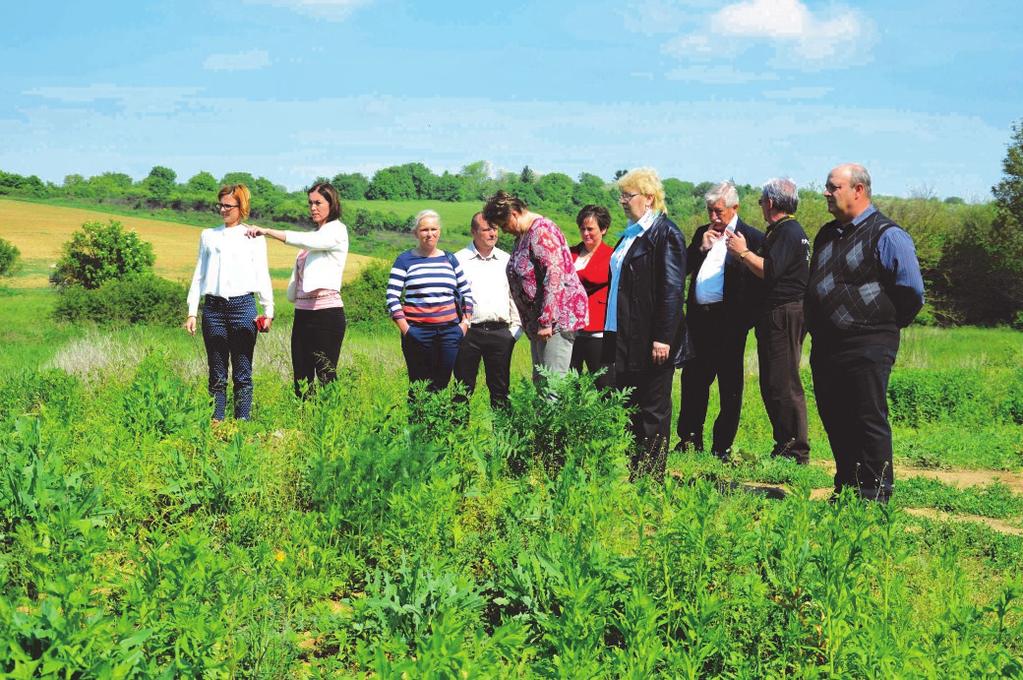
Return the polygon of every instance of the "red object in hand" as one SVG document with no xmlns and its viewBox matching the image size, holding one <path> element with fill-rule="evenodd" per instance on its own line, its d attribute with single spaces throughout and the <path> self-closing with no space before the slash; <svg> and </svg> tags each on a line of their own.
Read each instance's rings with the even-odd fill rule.
<svg viewBox="0 0 1023 680">
<path fill-rule="evenodd" d="M 257 328 L 259 332 L 267 333 L 270 328 L 271 319 L 264 315 L 260 315 L 255 318 L 255 323 Z"/>
</svg>

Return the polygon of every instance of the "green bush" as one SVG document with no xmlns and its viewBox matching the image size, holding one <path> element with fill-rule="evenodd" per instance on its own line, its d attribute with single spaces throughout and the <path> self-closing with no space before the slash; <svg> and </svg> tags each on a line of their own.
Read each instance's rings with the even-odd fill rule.
<svg viewBox="0 0 1023 680">
<path fill-rule="evenodd" d="M 990 412 L 982 374 L 974 370 L 959 369 L 955 370 L 907 369 L 891 375 L 888 389 L 891 417 L 893 421 L 917 427 L 924 423 L 942 420 L 954 420 L 964 417 Z"/>
<path fill-rule="evenodd" d="M 176 326 L 180 319 L 180 310 L 186 295 L 183 286 L 151 274 L 137 274 L 121 279 L 109 280 L 93 290 L 77 285 L 61 289 L 54 311 L 55 318 L 69 322 L 92 321 L 106 324 L 111 323 L 146 324 Z"/>
<path fill-rule="evenodd" d="M 391 327 L 385 300 L 390 269 L 386 264 L 374 262 L 363 269 L 358 278 L 354 281 L 345 285 L 342 291 L 342 297 L 344 301 L 346 318 L 348 324 L 368 329 L 381 329 Z"/>
<path fill-rule="evenodd" d="M 151 244 L 140 239 L 136 233 L 124 230 L 123 225 L 114 219 L 106 224 L 95 221 L 83 223 L 81 230 L 75 232 L 70 240 L 63 245 L 62 254 L 50 279 L 53 284 L 63 287 L 78 285 L 88 289 L 98 288 L 105 282 L 132 274 L 151 272 L 155 258 Z"/>
<path fill-rule="evenodd" d="M 5 239 L 0 238 L 0 276 L 7 276 L 13 273 L 16 267 L 18 259 L 20 256 L 20 250 L 13 244 Z"/>
</svg>

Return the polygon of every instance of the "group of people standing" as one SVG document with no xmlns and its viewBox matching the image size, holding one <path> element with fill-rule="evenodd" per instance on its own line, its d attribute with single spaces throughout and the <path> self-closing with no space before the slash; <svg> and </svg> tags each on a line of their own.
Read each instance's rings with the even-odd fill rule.
<svg viewBox="0 0 1023 680">
<path fill-rule="evenodd" d="M 805 465 L 809 458 L 806 405 L 799 369 L 805 332 L 814 339 L 810 358 L 817 406 L 836 460 L 835 492 L 850 486 L 864 498 L 887 501 L 893 486 L 891 438 L 885 392 L 899 342 L 899 329 L 910 323 L 923 304 L 923 284 L 911 237 L 872 205 L 870 175 L 861 165 L 845 164 L 829 173 L 824 195 L 834 220 L 821 228 L 813 247 L 795 216 L 799 199 L 796 184 L 785 178 L 766 182 L 758 202 L 767 227 L 766 234 L 738 218 L 739 198 L 734 185 L 725 181 L 705 194 L 709 221 L 689 241 L 667 214 L 663 186 L 655 170 L 638 167 L 616 180 L 628 225 L 613 247 L 604 242 L 612 218 L 604 206 L 587 205 L 576 216 L 581 242 L 570 248 L 559 226 L 512 195 L 499 190 L 471 220 L 472 243 L 453 254 L 438 247 L 442 228 L 438 213 L 426 209 L 416 216 L 413 230 L 418 244 L 395 259 L 387 286 L 386 307 L 399 332 L 410 381 L 426 381 L 429 390 L 443 390 L 453 377 L 472 393 L 482 361 L 493 408 L 507 403 L 513 347 L 522 332 L 529 338 L 534 380 L 572 370 L 596 372 L 598 388 L 628 390 L 634 446 L 630 474 L 664 475 L 673 411 L 671 395 L 676 368 L 682 368 L 677 450 L 703 451 L 709 391 L 716 378 L 720 399 L 709 450 L 728 461 L 741 417 L 745 346 L 750 329 L 756 331 L 761 392 L 774 434 L 773 454 Z M 251 400 L 251 359 L 257 325 L 252 294 L 259 296 L 266 317 L 273 317 L 264 235 L 300 248 L 287 295 L 297 305 L 292 337 L 296 392 L 304 395 L 316 376 L 323 383 L 333 379 L 345 324 L 339 291 L 348 241 L 335 190 L 327 183 L 309 190 L 310 212 L 318 230 L 308 233 L 244 226 L 249 192 L 243 187 L 225 187 L 220 194 L 224 226 L 203 231 L 185 328 L 194 334 L 199 295 L 205 295 L 203 335 L 207 348 L 215 420 L 224 417 L 228 359 L 234 367 L 235 417 L 248 417 Z M 497 247 L 498 229 L 516 237 L 510 254 Z"/>
</svg>

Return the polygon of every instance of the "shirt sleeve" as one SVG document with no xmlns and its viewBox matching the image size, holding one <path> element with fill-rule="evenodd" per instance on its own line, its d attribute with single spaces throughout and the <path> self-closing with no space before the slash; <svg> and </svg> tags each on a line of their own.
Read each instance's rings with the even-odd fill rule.
<svg viewBox="0 0 1023 680">
<path fill-rule="evenodd" d="M 203 230 L 200 236 L 198 257 L 187 297 L 188 316 L 196 316 L 198 312 L 199 301 L 202 291 L 202 279 L 205 250 L 206 230 Z"/>
<path fill-rule="evenodd" d="M 563 284 L 564 270 L 560 250 L 563 244 L 559 243 L 552 229 L 544 227 L 536 230 L 530 236 L 532 241 L 530 245 L 532 253 L 545 267 L 545 276 L 542 286 L 543 301 L 537 323 L 539 328 L 554 327 Z"/>
<path fill-rule="evenodd" d="M 891 296 L 896 309 L 897 322 L 900 327 L 908 326 L 924 304 L 924 286 L 921 272 L 912 239 L 906 231 L 899 227 L 891 227 L 884 231 L 878 241 L 877 252 L 878 259 L 882 267 L 889 275 L 894 289 Z"/>
<path fill-rule="evenodd" d="M 270 279 L 266 238 L 261 236 L 254 240 L 252 248 L 255 248 L 255 261 L 257 281 L 257 296 L 263 308 L 265 316 L 273 319 L 275 310 L 271 278 Z"/>
<path fill-rule="evenodd" d="M 336 221 L 327 224 L 315 231 L 307 232 L 293 231 L 289 230 L 284 232 L 286 244 L 312 251 L 339 250 L 348 252 L 348 243 L 347 230 L 344 225 Z"/>
<path fill-rule="evenodd" d="M 386 298 L 387 306 L 390 317 L 394 320 L 405 318 L 401 302 L 401 296 L 403 292 L 407 275 L 406 269 L 407 265 L 402 254 L 397 257 L 392 267 L 387 285 Z"/>
<path fill-rule="evenodd" d="M 764 280 L 766 288 L 771 288 L 774 284 L 776 279 L 797 266 L 808 267 L 809 241 L 797 228 L 783 228 L 779 232 L 771 246 L 768 256 L 764 258 Z"/>
<path fill-rule="evenodd" d="M 454 268 L 453 268 L 457 286 L 461 300 L 461 304 L 462 318 L 467 321 L 472 318 L 475 303 L 472 295 L 472 291 L 467 278 L 457 258 L 454 258 Z"/>
</svg>

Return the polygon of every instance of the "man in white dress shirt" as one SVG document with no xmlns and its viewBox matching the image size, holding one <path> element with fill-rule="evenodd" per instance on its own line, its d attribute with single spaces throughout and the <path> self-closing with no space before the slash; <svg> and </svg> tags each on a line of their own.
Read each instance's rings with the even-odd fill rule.
<svg viewBox="0 0 1023 680">
<path fill-rule="evenodd" d="M 510 381 L 510 364 L 515 342 L 520 333 L 519 315 L 511 297 L 506 272 L 509 254 L 496 247 L 499 234 L 498 229 L 484 220 L 478 211 L 471 220 L 472 243 L 455 254 L 469 282 L 475 304 L 469 328 L 461 345 L 454 369 L 454 378 L 465 385 L 471 395 L 475 388 L 480 362 L 484 363 L 491 404 L 496 409 L 507 403 Z"/>
<path fill-rule="evenodd" d="M 696 357 L 684 365 L 681 378 L 681 403 L 677 429 L 680 441 L 675 449 L 704 451 L 703 430 L 708 408 L 710 386 L 717 378 L 721 409 L 714 423 L 711 451 L 722 460 L 728 461 L 739 424 L 744 377 L 743 362 L 746 339 L 755 317 L 763 289 L 762 282 L 751 274 L 737 256 L 728 252 L 727 243 L 732 234 L 738 233 L 745 237 L 749 250 L 759 249 L 765 235 L 738 218 L 739 199 L 735 186 L 730 182 L 723 182 L 709 191 L 705 197 L 710 222 L 697 230 L 688 249 L 687 258 L 692 278 L 687 301 L 687 322 Z"/>
</svg>

